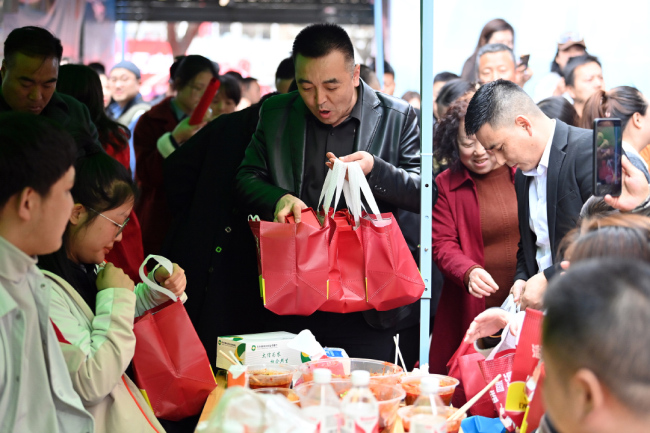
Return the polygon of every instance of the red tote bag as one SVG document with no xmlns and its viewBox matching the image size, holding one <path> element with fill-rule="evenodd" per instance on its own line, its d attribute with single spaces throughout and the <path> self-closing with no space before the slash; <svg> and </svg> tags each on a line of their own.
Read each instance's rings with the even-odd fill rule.
<svg viewBox="0 0 650 433">
<path fill-rule="evenodd" d="M 410 304 L 420 299 L 425 287 L 418 268 L 399 227 L 393 215 L 389 213 L 381 214 L 363 172 L 358 163 L 348 163 L 348 184 L 344 186 L 344 191 L 348 205 L 354 218 L 355 227 L 359 227 L 361 240 L 363 238 L 364 267 L 366 283 L 366 300 L 369 308 L 384 311 Z M 363 205 L 361 198 L 362 194 L 374 215 L 362 211 Z"/>
<path fill-rule="evenodd" d="M 367 310 L 371 308 L 366 299 L 366 287 L 363 242 L 360 230 L 355 230 L 349 211 L 345 210 L 337 212 L 328 218 L 331 229 L 329 247 L 329 294 L 328 301 L 321 306 L 318 310 L 339 313 L 347 313 Z"/>
<path fill-rule="evenodd" d="M 329 227 L 327 221 L 324 227 L 315 227 L 307 223 L 286 224 L 262 221 L 251 217 L 249 223 L 257 244 L 258 254 L 258 269 L 260 277 L 260 293 L 266 308 L 278 315 L 311 315 L 328 299 L 328 243 Z"/>
<path fill-rule="evenodd" d="M 172 292 L 150 281 L 144 274 L 144 265 L 151 257 L 157 260 L 172 274 L 172 263 L 163 257 L 157 256 L 149 256 L 139 269 L 141 278 L 151 289 L 167 294 L 171 299 L 165 303 L 147 311 L 135 320 L 134 329 L 136 344 L 133 365 L 136 383 L 150 404 L 156 417 L 173 421 L 182 419 L 200 413 L 210 392 L 216 387 L 216 382 L 205 350 L 189 318 L 182 302 L 176 298 Z"/>
</svg>

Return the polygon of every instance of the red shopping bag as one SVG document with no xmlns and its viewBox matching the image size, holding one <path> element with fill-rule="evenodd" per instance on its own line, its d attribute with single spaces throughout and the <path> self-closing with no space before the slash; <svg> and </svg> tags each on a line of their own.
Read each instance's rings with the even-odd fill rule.
<svg viewBox="0 0 650 433">
<path fill-rule="evenodd" d="M 479 361 L 484 361 L 485 357 L 481 354 L 476 352 L 473 344 L 463 342 L 447 364 L 449 375 L 459 380 L 461 385 L 456 388 L 452 402 L 453 407 L 460 407 L 472 398 L 486 386 L 486 383 L 479 367 Z M 490 418 L 494 418 L 498 416 L 489 395 L 485 393 L 469 410 L 470 414 L 476 416 L 476 415 Z"/>
<path fill-rule="evenodd" d="M 360 227 L 363 248 L 364 268 L 366 280 L 366 299 L 370 307 L 380 311 L 384 311 L 410 304 L 420 299 L 425 287 L 418 268 L 401 231 L 395 219 L 391 213 L 381 214 L 364 174 L 358 163 L 348 163 L 347 171 L 349 183 L 343 188 L 348 205 L 354 218 L 355 227 Z M 373 215 L 362 211 L 363 206 L 361 195 L 365 198 Z"/>
<path fill-rule="evenodd" d="M 329 222 L 325 223 L 324 227 L 315 227 L 306 223 L 292 224 L 284 224 L 257 220 L 249 220 L 249 224 L 256 240 L 258 252 L 258 267 L 260 278 L 260 289 L 265 308 L 279 315 L 311 315 L 328 299 L 328 248 Z"/>
<path fill-rule="evenodd" d="M 366 298 L 366 287 L 363 243 L 361 230 L 355 230 L 348 210 L 342 210 L 328 217 L 330 226 L 329 255 L 329 293 L 328 300 L 318 310 L 343 313 L 363 311 L 371 308 Z"/>
<path fill-rule="evenodd" d="M 136 344 L 133 365 L 135 381 L 149 403 L 156 417 L 174 421 L 198 414 L 202 409 L 209 394 L 217 385 L 205 350 L 188 316 L 183 303 L 174 296 L 172 292 L 153 283 L 144 275 L 143 268 L 148 258 L 154 258 L 163 264 L 171 274 L 173 268 L 168 260 L 157 256 L 149 256 L 140 268 L 141 279 L 153 289 L 162 292 L 174 299 L 147 311 L 135 320 L 134 329 Z"/>
</svg>

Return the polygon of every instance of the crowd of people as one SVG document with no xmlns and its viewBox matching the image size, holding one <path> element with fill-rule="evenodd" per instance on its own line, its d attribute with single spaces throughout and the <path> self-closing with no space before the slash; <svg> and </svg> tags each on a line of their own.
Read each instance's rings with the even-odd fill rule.
<svg viewBox="0 0 650 433">
<path fill-rule="evenodd" d="M 420 198 L 420 106 L 434 104 L 433 262 L 443 278 L 432 289 L 440 294 L 431 335 L 430 372 L 445 374 L 459 345 L 492 337 L 510 320 L 499 308 L 510 295 L 521 308 L 545 310 L 544 355 L 547 371 L 547 415 L 542 431 L 578 432 L 643 431 L 650 405 L 649 350 L 635 339 L 650 323 L 650 172 L 650 125 L 647 99 L 634 87 L 605 88 L 600 60 L 587 52 L 585 40 L 574 32 L 561 35 L 550 71 L 532 92 L 523 89 L 532 75 L 525 56 L 515 57 L 515 29 L 501 18 L 486 23 L 475 50 L 459 73 L 441 72 L 434 77 L 434 101 L 422 101 L 416 91 L 394 98 L 395 70 L 386 62 L 381 86 L 373 65 L 356 64 L 350 36 L 338 25 L 316 24 L 303 28 L 294 41 L 291 57 L 278 62 L 274 93 L 261 96 L 259 84 L 200 55 L 181 56 L 171 65 L 169 92 L 146 103 L 138 92 L 142 73 L 132 61 L 121 61 L 107 70 L 101 65 L 61 64 L 62 42 L 42 27 L 24 27 L 13 30 L 5 40 L 0 99 L 0 351 L 0 431 L 114 432 L 131 431 L 193 431 L 197 419 L 176 422 L 157 419 L 127 372 L 135 350 L 134 318 L 167 300 L 140 281 L 139 268 L 149 254 L 161 255 L 173 261 L 173 273 L 158 265 L 148 271 L 148 283 L 171 289 L 184 305 L 213 366 L 219 335 L 310 329 L 323 346 L 344 348 L 350 356 L 390 361 L 395 355 L 394 335 L 398 332 L 406 366 L 414 367 L 419 351 L 419 302 L 385 312 L 332 313 L 319 311 L 309 316 L 278 316 L 265 309 L 260 298 L 255 241 L 248 225 L 248 215 L 282 223 L 291 215 L 299 223 L 303 208 L 317 208 L 324 179 L 335 159 L 358 162 L 382 212 L 393 212 L 414 256 L 418 257 Z M 592 130 L 594 118 L 620 118 L 624 151 L 621 196 L 593 196 Z M 222 83 L 203 119 L 194 125 L 189 119 L 214 77 Z"/>
</svg>

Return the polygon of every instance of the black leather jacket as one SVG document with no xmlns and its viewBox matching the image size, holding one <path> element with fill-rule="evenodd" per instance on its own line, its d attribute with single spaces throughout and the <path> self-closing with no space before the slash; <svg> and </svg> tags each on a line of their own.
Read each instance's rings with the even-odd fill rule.
<svg viewBox="0 0 650 433">
<path fill-rule="evenodd" d="M 290 194 L 300 196 L 304 178 L 304 163 L 306 132 L 306 115 L 310 112 L 297 91 L 288 94 L 275 96 L 264 103 L 261 109 L 259 123 L 237 174 L 236 192 L 245 211 L 259 215 L 262 220 L 272 220 L 276 203 L 283 195 Z M 354 151 L 367 151 L 375 157 L 374 165 L 368 180 L 381 211 L 394 213 L 399 208 L 420 213 L 420 133 L 414 109 L 404 101 L 375 91 L 360 80 L 363 101 L 360 126 L 355 138 Z M 434 201 L 437 196 L 437 190 L 434 183 Z"/>
</svg>

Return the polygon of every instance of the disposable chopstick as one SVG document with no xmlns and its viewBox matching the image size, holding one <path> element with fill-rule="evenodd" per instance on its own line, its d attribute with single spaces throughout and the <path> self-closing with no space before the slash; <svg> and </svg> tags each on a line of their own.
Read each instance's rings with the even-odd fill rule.
<svg viewBox="0 0 650 433">
<path fill-rule="evenodd" d="M 234 365 L 238 365 L 238 363 L 233 360 L 230 356 L 223 351 L 221 350 L 218 351 L 230 362 L 230 363 Z"/>
<path fill-rule="evenodd" d="M 491 388 L 501 379 L 502 375 L 498 374 L 491 382 L 471 399 L 451 416 L 447 420 L 455 420 L 459 418 L 474 404 Z"/>
</svg>

